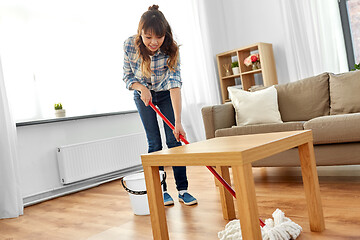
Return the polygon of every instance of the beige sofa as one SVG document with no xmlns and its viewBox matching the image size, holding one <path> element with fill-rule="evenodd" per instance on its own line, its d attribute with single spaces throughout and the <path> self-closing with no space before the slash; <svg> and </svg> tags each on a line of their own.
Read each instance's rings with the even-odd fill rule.
<svg viewBox="0 0 360 240">
<path fill-rule="evenodd" d="M 202 112 L 203 120 L 207 139 L 217 137 L 263 133 L 309 129 L 313 132 L 316 161 L 318 166 L 341 165 L 347 165 L 360 164 L 360 71 L 338 74 L 324 73 L 316 76 L 285 84 L 275 86 L 278 97 L 278 106 L 283 123 L 261 124 L 242 126 L 236 126 L 235 111 L 232 103 L 203 107 Z M 292 149 L 262 160 L 252 163 L 255 167 L 278 166 L 300 166 L 299 158 L 297 149 Z"/>
</svg>

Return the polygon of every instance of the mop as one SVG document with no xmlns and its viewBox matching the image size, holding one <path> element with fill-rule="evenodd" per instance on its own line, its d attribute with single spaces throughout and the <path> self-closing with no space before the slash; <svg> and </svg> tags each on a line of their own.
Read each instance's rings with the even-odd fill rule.
<svg viewBox="0 0 360 240">
<path fill-rule="evenodd" d="M 288 218 L 284 216 L 286 215 L 280 210 L 276 209 L 272 215 L 274 220 L 270 219 L 266 219 L 265 223 L 259 218 L 261 228 L 262 238 L 264 240 L 283 240 L 296 239 L 300 234 L 302 230 L 301 226 L 292 221 Z M 219 232 L 218 236 L 220 240 L 237 240 L 242 239 L 240 224 L 239 220 L 230 221 L 225 227 L 225 230 Z M 235 192 L 227 182 L 210 166 L 206 166 L 209 170 L 224 186 L 233 196 L 235 199 L 236 197 Z M 150 100 L 149 102 L 150 107 L 163 119 L 163 121 L 174 131 L 174 126 L 160 111 Z M 180 139 L 186 144 L 190 143 L 180 134 Z"/>
<path fill-rule="evenodd" d="M 292 221 L 288 218 L 285 215 L 280 209 L 276 209 L 272 215 L 274 220 L 270 218 L 265 220 L 265 225 L 261 227 L 262 240 L 283 240 L 296 239 L 300 234 L 302 230 L 301 226 Z M 236 240 L 243 239 L 241 233 L 241 226 L 239 220 L 231 220 L 225 227 L 225 229 L 219 232 L 218 236 L 220 240 Z"/>
</svg>

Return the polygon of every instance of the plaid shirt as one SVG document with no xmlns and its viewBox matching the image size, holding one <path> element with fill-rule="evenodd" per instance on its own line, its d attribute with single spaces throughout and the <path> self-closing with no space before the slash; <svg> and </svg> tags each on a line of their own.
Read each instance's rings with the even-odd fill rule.
<svg viewBox="0 0 360 240">
<path fill-rule="evenodd" d="M 151 63 L 150 67 L 152 71 L 150 79 L 142 75 L 141 66 L 141 59 L 137 55 L 135 47 L 135 36 L 130 36 L 124 43 L 124 60 L 123 73 L 124 71 L 123 79 L 126 84 L 126 87 L 130 90 L 133 83 L 138 82 L 145 86 L 150 90 L 159 91 L 164 91 L 173 88 L 181 87 L 182 83 L 180 75 L 180 61 L 178 61 L 175 71 L 170 71 L 167 65 L 168 56 L 164 54 L 159 50 L 152 56 L 150 56 L 151 59 Z"/>
</svg>

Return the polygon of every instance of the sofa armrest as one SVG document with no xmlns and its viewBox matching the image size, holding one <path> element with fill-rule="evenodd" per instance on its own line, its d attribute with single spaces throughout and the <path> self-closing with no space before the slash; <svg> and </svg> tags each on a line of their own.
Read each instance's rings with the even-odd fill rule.
<svg viewBox="0 0 360 240">
<path fill-rule="evenodd" d="M 207 106 L 202 108 L 202 114 L 204 125 L 206 135 L 206 139 L 214 138 L 215 136 L 215 131 L 218 129 L 227 128 L 231 127 L 235 125 L 235 111 L 232 104 L 230 103 L 224 103 L 226 104 Z"/>
</svg>

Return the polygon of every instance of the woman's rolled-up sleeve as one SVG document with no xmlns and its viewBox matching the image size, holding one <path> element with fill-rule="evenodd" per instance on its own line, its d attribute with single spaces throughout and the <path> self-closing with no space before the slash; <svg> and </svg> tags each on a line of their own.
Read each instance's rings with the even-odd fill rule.
<svg viewBox="0 0 360 240">
<path fill-rule="evenodd" d="M 174 70 L 176 71 L 173 71 L 169 70 L 169 74 L 168 78 L 164 87 L 165 90 L 168 90 L 174 88 L 181 88 L 182 84 L 181 76 L 180 71 L 180 61 L 178 60 L 177 64 Z"/>
<path fill-rule="evenodd" d="M 133 83 L 138 82 L 138 81 L 135 77 L 135 76 L 131 67 L 130 60 L 129 56 L 128 49 L 127 41 L 125 41 L 124 46 L 124 56 L 123 75 L 123 80 L 126 84 L 126 88 L 130 90 Z"/>
</svg>

